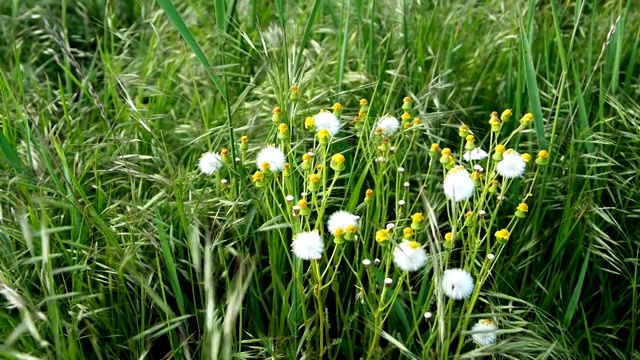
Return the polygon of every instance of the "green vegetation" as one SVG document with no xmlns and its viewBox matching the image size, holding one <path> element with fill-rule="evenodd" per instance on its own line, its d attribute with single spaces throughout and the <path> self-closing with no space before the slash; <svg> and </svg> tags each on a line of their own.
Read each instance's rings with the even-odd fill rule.
<svg viewBox="0 0 640 360">
<path fill-rule="evenodd" d="M 119 0 L 7 0 L 0 3 L 0 300 L 8 307 L 0 310 L 0 354 L 7 359 L 227 359 L 472 358 L 483 355 L 509 359 L 632 359 L 640 356 L 640 234 L 635 227 L 640 217 L 640 112 L 638 51 L 640 20 L 633 1 L 395 1 Z M 467 141 L 462 123 L 470 127 L 475 143 L 490 153 L 470 201 L 448 202 L 441 183 L 453 164 L 472 166 L 460 158 Z M 509 139 L 507 146 L 532 155 L 523 178 L 506 181 L 497 173 L 496 147 Z M 414 272 L 402 271 L 393 260 L 394 248 L 407 234 L 430 254 L 426 266 Z M 477 284 L 465 300 L 450 300 L 439 285 L 445 269 L 460 267 L 470 272 Z M 300 260 L 290 249 L 296 235 L 317 228 L 324 239 L 325 252 L 321 260 Z M 340 103 L 342 129 L 325 144 L 308 119 L 336 103 Z M 283 148 L 291 168 L 256 176 L 256 154 L 269 143 Z M 338 209 L 358 214 L 357 240 L 341 240 L 327 230 L 328 216 Z M 474 344 L 469 330 L 482 318 L 497 325 L 497 342 L 484 347 Z M 209 177 L 198 170 L 201 157 L 207 150 L 222 155 L 225 166 Z M 388 113 L 400 119 L 401 128 L 392 135 L 378 132 L 376 123 Z M 514 116 L 492 132 L 489 114 L 510 108 Z M 293 205 L 304 197 L 312 213 L 295 215 Z M 540 150 L 548 150 L 548 165 L 535 164 Z M 499 242 L 494 233 L 507 228 L 508 240 Z M 452 163 L 443 160 L 443 148 L 452 148 Z M 500 180 L 499 197 L 491 191 L 493 178 Z M 299 86 L 299 99 L 292 101 L 291 86 Z M 314 151 L 307 169 L 301 156 Z M 424 220 L 405 233 L 421 212 Z M 374 191 L 370 202 L 363 201 L 368 188 Z M 395 224 L 395 231 L 383 231 L 387 223 Z"/>
</svg>

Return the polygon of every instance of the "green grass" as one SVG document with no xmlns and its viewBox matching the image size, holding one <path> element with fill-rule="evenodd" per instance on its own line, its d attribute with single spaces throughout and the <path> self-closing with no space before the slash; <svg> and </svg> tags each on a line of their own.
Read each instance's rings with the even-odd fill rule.
<svg viewBox="0 0 640 360">
<path fill-rule="evenodd" d="M 19 309 L 0 309 L 0 352 L 4 358 L 126 359 L 273 358 L 368 358 L 470 358 L 480 355 L 517 359 L 628 359 L 640 356 L 639 310 L 640 124 L 638 17 L 631 2 L 619 1 L 374 1 L 145 1 L 8 0 L 0 3 L 0 280 L 6 297 L 16 291 Z M 550 151 L 550 164 L 511 186 L 508 198 L 493 214 L 502 227 L 509 223 L 520 194 L 533 187 L 526 218 L 518 221 L 477 296 L 465 303 L 451 303 L 434 291 L 432 278 L 471 255 L 486 256 L 465 246 L 410 277 L 384 265 L 386 251 L 372 240 L 388 221 L 404 227 L 411 212 L 422 211 L 426 219 L 419 239 L 434 256 L 444 234 L 459 224 L 447 214 L 453 210 L 442 196 L 440 163 L 429 163 L 429 147 L 434 141 L 459 153 L 458 125 L 469 124 L 479 141 L 490 144 L 489 113 L 511 108 L 515 117 L 502 128 L 509 135 L 524 112 L 534 113 L 534 125 L 516 134 L 509 144 L 523 152 Z M 359 213 L 367 225 L 358 231 L 362 241 L 345 244 L 334 263 L 324 258 L 330 285 L 315 295 L 312 286 L 318 279 L 309 262 L 296 259 L 289 250 L 291 237 L 308 226 L 293 219 L 282 196 L 291 193 L 297 197 L 306 189 L 303 177 L 258 189 L 251 180 L 257 151 L 267 142 L 282 144 L 272 123 L 272 107 L 282 106 L 282 121 L 291 129 L 291 164 L 316 145 L 312 133 L 304 132 L 303 120 L 336 102 L 343 104 L 344 129 L 327 154 L 344 153 L 347 168 L 326 197 L 318 196 L 316 209 L 328 214 L 339 208 Z M 403 175 L 374 163 L 378 144 L 365 133 L 359 138 L 349 123 L 358 112 L 360 98 L 368 98 L 370 120 L 391 112 L 399 117 L 403 97 L 411 96 L 412 114 L 422 120 L 419 129 L 399 139 L 395 161 L 406 169 Z M 494 347 L 479 348 L 464 340 L 463 322 L 475 323 L 479 315 L 497 317 L 501 332 Z M 240 159 L 210 178 L 196 171 L 200 154 L 224 148 Z M 385 293 L 375 287 L 389 274 L 397 284 Z M 288 99 L 291 84 L 299 84 L 302 98 L 294 103 Z M 376 191 L 374 207 L 362 203 L 366 188 Z M 364 269 L 363 258 L 382 258 L 382 266 Z M 250 135 L 249 150 L 240 150 L 240 136 Z M 404 196 L 410 206 L 397 210 L 396 200 Z M 327 255 L 333 254 L 332 238 L 326 235 Z M 461 309 L 473 309 L 472 317 L 458 317 Z M 366 306 L 361 304 L 357 286 L 364 288 Z M 413 184 L 407 194 L 400 186 L 403 180 Z M 422 316 L 425 310 L 434 313 L 430 324 Z M 393 304 L 383 311 L 376 306 L 387 301 Z M 227 189 L 220 186 L 221 177 L 230 180 Z M 328 188 L 334 172 L 326 173 Z"/>
</svg>

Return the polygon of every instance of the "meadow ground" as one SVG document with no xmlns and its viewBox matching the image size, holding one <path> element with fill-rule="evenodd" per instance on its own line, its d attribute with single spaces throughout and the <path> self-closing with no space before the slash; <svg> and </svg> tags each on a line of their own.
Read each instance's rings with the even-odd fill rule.
<svg viewBox="0 0 640 360">
<path fill-rule="evenodd" d="M 640 15 L 632 1 L 475 1 L 343 0 L 339 1 L 175 0 L 8 0 L 0 2 L 0 291 L 7 308 L 0 310 L 0 354 L 11 359 L 141 359 L 258 358 L 316 359 L 381 358 L 632 359 L 640 357 L 639 318 L 640 117 L 639 76 Z M 465 159 L 463 153 L 480 146 L 489 157 Z"/>
</svg>

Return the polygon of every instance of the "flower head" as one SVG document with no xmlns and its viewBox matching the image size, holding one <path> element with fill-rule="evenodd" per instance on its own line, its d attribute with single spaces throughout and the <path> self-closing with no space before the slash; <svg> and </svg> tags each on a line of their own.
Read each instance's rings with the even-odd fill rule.
<svg viewBox="0 0 640 360">
<path fill-rule="evenodd" d="M 447 198 L 452 200 L 455 202 L 466 200 L 472 197 L 474 189 L 474 183 L 468 171 L 461 166 L 458 166 L 448 172 L 444 181 L 444 191 Z"/>
<path fill-rule="evenodd" d="M 395 248 L 393 252 L 393 260 L 397 267 L 404 271 L 412 272 L 420 269 L 425 266 L 427 259 L 427 252 L 422 248 L 418 242 L 405 240 L 397 246 Z"/>
<path fill-rule="evenodd" d="M 256 161 L 258 167 L 263 170 L 267 169 L 275 173 L 281 171 L 284 167 L 285 162 L 286 164 L 286 158 L 283 152 L 279 148 L 272 146 L 268 146 L 259 151 L 257 156 Z"/>
<path fill-rule="evenodd" d="M 205 152 L 201 157 L 199 161 L 198 166 L 201 172 L 207 175 L 210 175 L 220 170 L 223 166 L 223 164 L 221 156 L 213 152 Z"/>
<path fill-rule="evenodd" d="M 340 124 L 339 120 L 336 115 L 330 112 L 322 110 L 313 117 L 314 122 L 316 131 L 320 131 L 320 130 L 324 129 L 328 132 L 330 136 L 335 136 L 338 132 L 340 128 Z"/>
<path fill-rule="evenodd" d="M 299 233 L 295 236 L 291 246 L 294 253 L 299 259 L 308 260 L 317 259 L 321 258 L 324 251 L 324 243 L 318 231 L 314 230 L 315 231 L 303 232 Z"/>
<path fill-rule="evenodd" d="M 391 236 L 391 230 L 389 229 L 384 229 L 382 230 L 378 230 L 376 233 L 375 238 L 376 242 L 383 246 L 385 246 L 390 242 Z"/>
<path fill-rule="evenodd" d="M 466 299 L 471 295 L 474 289 L 474 280 L 470 273 L 462 269 L 449 269 L 444 272 L 442 282 L 442 289 L 447 296 L 456 300 Z"/>
<path fill-rule="evenodd" d="M 485 159 L 488 155 L 487 152 L 478 147 L 470 151 L 464 152 L 463 157 L 465 161 L 469 161 L 473 160 L 478 161 Z"/>
<path fill-rule="evenodd" d="M 376 126 L 376 129 L 381 129 L 381 135 L 388 136 L 392 135 L 399 129 L 400 125 L 399 121 L 394 117 L 390 115 L 386 115 L 379 120 Z"/>
<path fill-rule="evenodd" d="M 478 345 L 483 346 L 491 345 L 495 343 L 497 338 L 497 327 L 494 321 L 489 319 L 481 319 L 473 326 L 471 330 L 472 336 L 473 341 Z"/>
<path fill-rule="evenodd" d="M 327 222 L 327 227 L 330 233 L 335 236 L 338 229 L 342 229 L 343 233 L 347 230 L 348 226 L 351 231 L 351 226 L 355 226 L 357 229 L 358 223 L 358 217 L 346 211 L 340 210 L 333 213 L 329 218 Z"/>
<path fill-rule="evenodd" d="M 505 178 L 518 178 L 523 176 L 526 168 L 526 162 L 518 153 L 511 149 L 508 150 L 503 153 L 503 159 L 496 165 L 496 170 L 499 174 Z"/>
<path fill-rule="evenodd" d="M 510 236 L 510 232 L 506 229 L 502 229 L 497 231 L 496 231 L 494 235 L 499 242 L 503 243 L 509 240 Z"/>
</svg>

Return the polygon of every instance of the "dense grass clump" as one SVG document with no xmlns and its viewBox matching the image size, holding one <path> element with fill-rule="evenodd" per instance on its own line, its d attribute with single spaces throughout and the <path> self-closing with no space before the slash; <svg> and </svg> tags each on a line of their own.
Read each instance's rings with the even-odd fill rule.
<svg viewBox="0 0 640 360">
<path fill-rule="evenodd" d="M 640 356 L 639 307 L 640 112 L 637 16 L 632 2 L 390 1 L 105 1 L 27 0 L 0 2 L 0 211 L 0 294 L 3 301 L 0 354 L 14 359 L 244 358 L 401 358 L 630 359 Z"/>
</svg>

